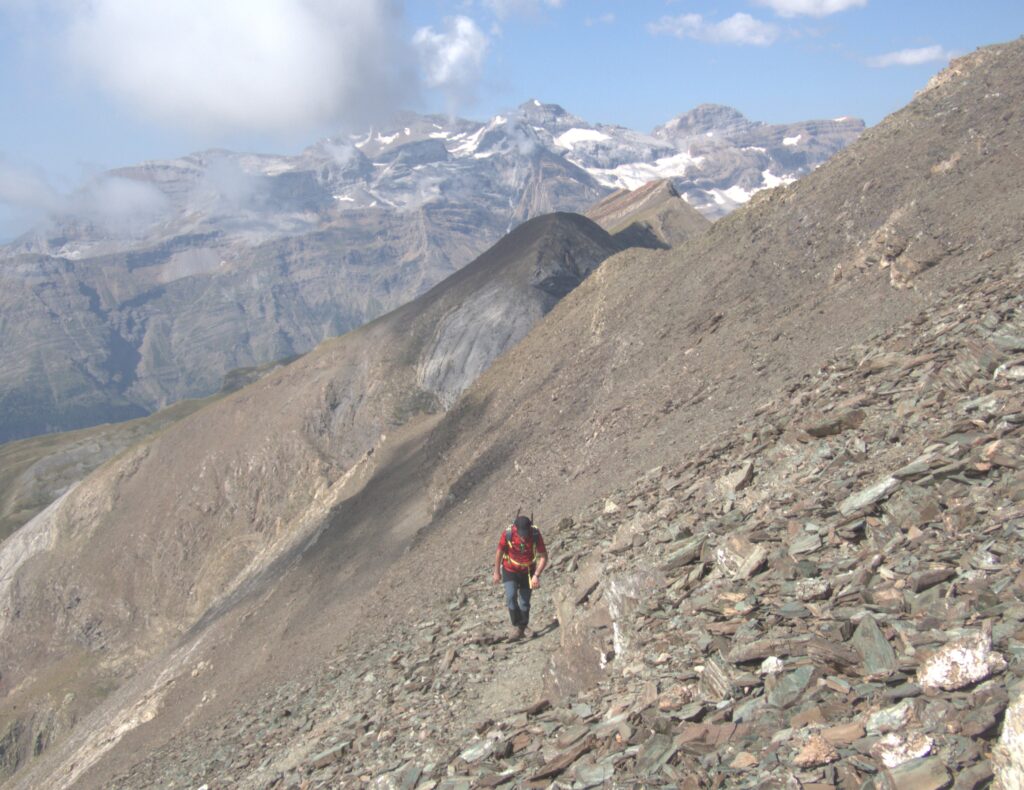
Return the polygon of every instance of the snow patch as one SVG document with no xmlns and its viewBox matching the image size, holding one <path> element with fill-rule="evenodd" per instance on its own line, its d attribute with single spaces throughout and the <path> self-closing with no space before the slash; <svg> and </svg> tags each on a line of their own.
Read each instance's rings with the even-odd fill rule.
<svg viewBox="0 0 1024 790">
<path fill-rule="evenodd" d="M 451 150 L 452 154 L 458 157 L 465 157 L 475 152 L 483 135 L 487 131 L 487 127 L 482 127 L 470 136 L 462 143 Z"/>
<path fill-rule="evenodd" d="M 337 201 L 346 202 L 355 202 L 355 199 L 349 196 L 339 195 L 332 195 L 333 199 Z"/>
<path fill-rule="evenodd" d="M 767 169 L 762 172 L 763 181 L 766 188 L 775 188 L 775 187 L 787 185 L 796 181 L 796 177 L 789 175 L 776 176 Z"/>
<path fill-rule="evenodd" d="M 587 168 L 580 162 L 571 160 L 575 164 L 586 169 L 600 184 L 614 188 L 636 189 L 653 180 L 683 176 L 691 166 L 699 168 L 706 157 L 700 156 L 693 157 L 686 151 L 675 155 L 661 158 L 652 163 L 638 162 L 621 165 L 611 169 Z"/>
<path fill-rule="evenodd" d="M 708 191 L 715 203 L 720 206 L 725 206 L 729 204 L 742 204 L 748 202 L 751 198 L 758 190 L 749 191 L 737 185 L 724 189 L 715 189 Z"/>
<path fill-rule="evenodd" d="M 571 149 L 577 144 L 585 142 L 599 142 L 610 139 L 609 135 L 594 129 L 573 128 L 554 138 L 554 143 L 559 146 L 564 148 Z"/>
<path fill-rule="evenodd" d="M 798 145 L 804 135 L 799 134 L 794 137 L 787 137 L 783 139 L 783 145 L 788 146 L 794 146 Z"/>
<path fill-rule="evenodd" d="M 439 132 L 430 133 L 429 137 L 433 139 L 448 139 L 451 133 L 448 132 L 443 131 Z"/>
<path fill-rule="evenodd" d="M 382 135 L 378 133 L 377 136 L 377 141 L 384 145 L 389 145 L 400 136 L 398 132 L 394 134 L 389 136 Z"/>
</svg>

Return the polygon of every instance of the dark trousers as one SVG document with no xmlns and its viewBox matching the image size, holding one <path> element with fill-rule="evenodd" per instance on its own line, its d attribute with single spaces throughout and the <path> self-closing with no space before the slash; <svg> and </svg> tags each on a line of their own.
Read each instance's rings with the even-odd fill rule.
<svg viewBox="0 0 1024 790">
<path fill-rule="evenodd" d="M 509 611 L 510 619 L 513 626 L 525 627 L 529 624 L 530 602 L 532 591 L 529 585 L 530 572 L 512 573 L 502 567 L 502 577 L 507 607 Z"/>
</svg>

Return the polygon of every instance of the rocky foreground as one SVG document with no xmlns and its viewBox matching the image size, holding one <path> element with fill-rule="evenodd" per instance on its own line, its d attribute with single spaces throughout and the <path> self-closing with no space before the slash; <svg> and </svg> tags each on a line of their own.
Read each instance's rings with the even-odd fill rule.
<svg viewBox="0 0 1024 790">
<path fill-rule="evenodd" d="M 554 562 L 534 607 L 535 638 L 522 643 L 506 640 L 500 595 L 490 583 L 488 557 L 452 600 L 427 601 L 418 623 L 397 615 L 318 672 L 263 697 L 229 719 L 172 742 L 120 777 L 114 786 L 307 788 L 360 786 L 412 788 L 645 786 L 649 787 L 980 788 L 995 780 L 1016 788 L 1024 749 L 1016 687 L 1024 673 L 1024 457 L 1024 260 L 1018 259 L 1009 273 L 980 275 L 970 288 L 867 347 L 852 348 L 814 376 L 792 383 L 788 398 L 765 404 L 731 435 L 672 466 L 659 467 L 586 510 L 542 524 Z"/>
</svg>

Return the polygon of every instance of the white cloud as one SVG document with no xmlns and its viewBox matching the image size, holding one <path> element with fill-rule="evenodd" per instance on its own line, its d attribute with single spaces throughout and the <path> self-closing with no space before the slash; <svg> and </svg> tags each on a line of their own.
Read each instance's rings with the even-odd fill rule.
<svg viewBox="0 0 1024 790">
<path fill-rule="evenodd" d="M 41 174 L 28 168 L 16 166 L 0 158 L 0 204 L 4 204 L 28 213 L 48 213 L 57 209 L 62 204 L 63 199 Z"/>
<path fill-rule="evenodd" d="M 937 45 L 913 49 L 906 49 L 868 58 L 867 62 L 870 67 L 881 68 L 895 66 L 912 66 L 941 61 L 948 61 L 954 54 Z"/>
<path fill-rule="evenodd" d="M 459 16 L 447 21 L 447 29 L 443 32 L 436 32 L 430 27 L 421 28 L 414 34 L 413 43 L 419 55 L 427 86 L 443 91 L 452 105 L 471 100 L 479 78 L 488 44 L 488 38 L 469 17 Z"/>
<path fill-rule="evenodd" d="M 529 14 L 537 14 L 543 7 L 560 8 L 563 4 L 563 0 L 483 0 L 483 5 L 490 9 L 500 18 L 506 18 L 516 13 Z"/>
<path fill-rule="evenodd" d="M 166 196 L 150 183 L 112 175 L 102 176 L 71 195 L 60 194 L 41 172 L 0 160 L 0 204 L 11 208 L 18 225 L 23 227 L 47 219 L 69 214 L 88 220 L 107 229 L 124 232 L 136 229 L 144 230 L 147 225 L 166 216 L 171 204 Z"/>
<path fill-rule="evenodd" d="M 106 176 L 89 185 L 81 192 L 72 197 L 72 205 L 75 214 L 87 217 L 110 230 L 124 233 L 143 232 L 148 225 L 165 217 L 170 208 L 170 200 L 152 184 L 128 178 Z"/>
<path fill-rule="evenodd" d="M 792 17 L 803 15 L 822 17 L 841 12 L 851 8 L 866 7 L 868 0 L 754 0 L 757 4 L 771 8 L 779 15 L 785 17 Z"/>
<path fill-rule="evenodd" d="M 62 45 L 78 75 L 93 82 L 144 116 L 204 131 L 292 132 L 327 123 L 362 123 L 399 106 L 415 88 L 414 53 L 403 29 L 401 2 L 393 0 L 170 0 L 51 0 L 62 24 Z"/>
<path fill-rule="evenodd" d="M 250 208 L 261 186 L 259 178 L 253 174 L 245 172 L 235 158 L 226 155 L 214 154 L 208 161 L 201 177 L 193 189 L 191 200 L 198 202 L 209 210 L 217 212 L 234 213 Z"/>
<path fill-rule="evenodd" d="M 738 13 L 718 23 L 707 22 L 701 14 L 686 14 L 674 17 L 666 16 L 648 26 L 648 30 L 653 34 L 664 34 L 682 38 L 690 38 L 715 43 L 766 46 L 772 44 L 779 37 L 779 30 L 777 26 L 756 19 L 745 13 Z"/>
</svg>

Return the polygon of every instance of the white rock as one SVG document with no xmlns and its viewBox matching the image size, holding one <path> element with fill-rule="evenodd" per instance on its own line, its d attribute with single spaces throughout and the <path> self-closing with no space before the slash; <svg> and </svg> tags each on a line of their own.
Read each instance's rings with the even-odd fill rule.
<svg viewBox="0 0 1024 790">
<path fill-rule="evenodd" d="M 460 758 L 468 763 L 472 763 L 477 762 L 487 757 L 493 752 L 497 742 L 497 738 L 492 737 L 488 737 L 469 746 L 460 754 Z"/>
<path fill-rule="evenodd" d="M 934 743 L 932 737 L 919 733 L 914 733 L 903 735 L 896 733 L 889 733 L 878 740 L 870 749 L 871 754 L 889 768 L 895 768 L 911 760 L 926 756 L 930 753 Z"/>
<path fill-rule="evenodd" d="M 878 711 L 867 718 L 866 731 L 870 736 L 889 732 L 897 732 L 903 729 L 911 720 L 913 713 L 913 704 L 911 700 L 906 699 L 898 704 Z"/>
<path fill-rule="evenodd" d="M 975 633 L 945 645 L 920 663 L 917 674 L 918 684 L 925 690 L 956 690 L 985 679 L 995 672 L 1003 671 L 1006 667 L 1006 662 L 1002 655 L 991 650 L 991 637 L 983 633 Z"/>
<path fill-rule="evenodd" d="M 773 675 L 781 673 L 784 669 L 784 663 L 782 659 L 774 656 L 768 656 L 762 663 L 760 667 L 760 671 L 762 675 Z"/>
</svg>

